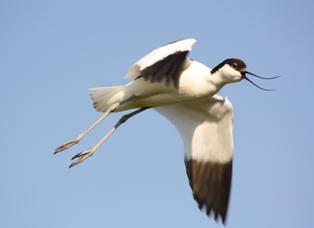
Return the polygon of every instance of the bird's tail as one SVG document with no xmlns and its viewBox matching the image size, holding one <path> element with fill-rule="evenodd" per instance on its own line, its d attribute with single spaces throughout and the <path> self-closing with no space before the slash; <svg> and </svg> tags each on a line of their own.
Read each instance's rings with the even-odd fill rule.
<svg viewBox="0 0 314 228">
<path fill-rule="evenodd" d="M 105 112 L 111 105 L 115 103 L 120 102 L 124 95 L 124 87 L 122 86 L 117 86 L 113 87 L 103 87 L 91 88 L 89 89 L 89 93 L 93 102 L 94 108 L 98 111 L 100 111 Z"/>
</svg>

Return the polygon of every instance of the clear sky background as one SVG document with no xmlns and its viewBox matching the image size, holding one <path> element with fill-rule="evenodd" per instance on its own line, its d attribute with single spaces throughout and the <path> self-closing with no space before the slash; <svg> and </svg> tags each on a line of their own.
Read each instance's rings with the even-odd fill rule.
<svg viewBox="0 0 314 228">
<path fill-rule="evenodd" d="M 101 115 L 94 111 L 87 91 L 89 87 L 118 85 L 126 83 L 123 77 L 130 65 L 151 50 L 165 43 L 182 38 L 194 37 L 199 39 L 190 56 L 212 67 L 226 58 L 237 57 L 245 60 L 250 71 L 266 76 L 284 76 L 274 81 L 258 81 L 260 85 L 278 89 L 274 92 L 260 91 L 245 81 L 225 87 L 220 93 L 229 97 L 234 104 L 235 140 L 234 174 L 227 227 L 270 227 L 301 228 L 314 227 L 314 141 L 313 137 L 314 117 L 313 67 L 314 63 L 314 2 L 303 0 L 253 1 L 249 0 L 181 1 L 78 1 L 0 0 L 0 7 L 0 135 L 1 145 L 0 172 L 0 227 L 16 228 L 95 227 L 223 227 L 201 213 L 193 199 L 185 172 L 181 139 L 172 125 L 153 110 L 147 111 L 130 120 L 92 157 L 79 166 L 69 170 L 70 157 L 94 145 L 122 114 L 114 114 L 78 145 L 60 155 L 52 155 L 54 148 L 77 134 Z"/>
</svg>

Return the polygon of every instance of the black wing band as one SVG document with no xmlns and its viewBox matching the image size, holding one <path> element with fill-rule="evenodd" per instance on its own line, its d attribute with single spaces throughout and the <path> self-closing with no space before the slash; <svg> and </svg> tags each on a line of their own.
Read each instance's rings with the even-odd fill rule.
<svg viewBox="0 0 314 228">
<path fill-rule="evenodd" d="M 142 70 L 141 69 L 141 73 L 140 77 L 142 77 L 146 80 L 153 82 L 160 82 L 165 81 L 166 85 L 170 85 L 171 84 L 177 88 L 178 88 L 179 84 L 179 79 L 184 67 L 184 63 L 189 52 L 187 51 L 183 51 L 185 52 L 177 52 L 168 56 L 165 58 L 146 68 Z"/>
</svg>

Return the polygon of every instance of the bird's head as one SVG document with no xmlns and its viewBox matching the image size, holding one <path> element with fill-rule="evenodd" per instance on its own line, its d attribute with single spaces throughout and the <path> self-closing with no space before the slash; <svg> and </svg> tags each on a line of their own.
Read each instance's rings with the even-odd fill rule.
<svg viewBox="0 0 314 228">
<path fill-rule="evenodd" d="M 246 70 L 246 66 L 245 62 L 239 59 L 234 58 L 230 58 L 225 60 L 212 69 L 211 72 L 212 75 L 216 73 L 219 74 L 219 78 L 220 76 L 223 83 L 224 84 L 231 83 L 240 81 L 243 79 L 245 79 L 258 88 L 266 91 L 270 91 L 274 89 L 266 89 L 261 87 L 252 81 L 247 77 L 247 75 L 251 75 L 260 79 L 267 79 L 265 80 L 278 78 L 280 76 L 272 77 L 262 77 Z"/>
</svg>

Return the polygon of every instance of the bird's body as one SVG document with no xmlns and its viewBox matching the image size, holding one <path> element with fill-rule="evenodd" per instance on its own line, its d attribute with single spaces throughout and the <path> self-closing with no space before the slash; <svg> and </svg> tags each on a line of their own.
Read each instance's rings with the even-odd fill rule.
<svg viewBox="0 0 314 228">
<path fill-rule="evenodd" d="M 112 99 L 107 100 L 103 100 L 101 95 L 97 100 L 97 94 L 106 93 L 108 87 L 92 89 L 91 88 L 90 93 L 93 99 L 97 110 L 105 112 L 110 105 L 117 102 L 126 101 L 117 108 L 115 112 L 123 111 L 128 109 L 144 107 L 157 107 L 179 103 L 207 99 L 216 94 L 221 87 L 219 84 L 215 84 L 211 77 L 211 69 L 204 65 L 196 61 L 191 61 L 190 65 L 181 74 L 178 84 L 178 88 L 171 84 L 167 86 L 165 81 L 155 82 L 153 83 L 141 77 L 123 86 L 113 94 L 112 95 Z M 102 102 L 107 102 L 104 106 Z M 97 103 L 101 107 L 97 107 Z M 196 78 L 195 75 L 199 75 Z"/>
<path fill-rule="evenodd" d="M 134 64 L 128 71 L 127 78 L 133 81 L 123 86 L 91 88 L 90 93 L 96 110 L 105 113 L 93 125 L 75 138 L 57 148 L 55 153 L 62 151 L 79 142 L 82 138 L 111 113 L 137 108 L 137 110 L 123 116 L 111 130 L 92 148 L 73 157 L 74 161 L 70 167 L 74 166 L 94 154 L 95 152 L 119 126 L 131 117 L 149 108 L 154 108 L 171 122 L 178 130 L 184 142 L 184 156 L 187 173 L 194 197 L 201 209 L 205 208 L 208 215 L 213 213 L 216 220 L 219 216 L 225 222 L 229 200 L 232 172 L 233 136 L 233 110 L 231 102 L 227 99 L 216 94 L 225 84 L 237 82 L 243 79 L 248 79 L 245 74 L 250 74 L 260 78 L 264 78 L 246 71 L 246 66 L 244 62 L 238 59 L 227 59 L 212 69 L 195 60 L 191 60 L 188 56 L 196 39 L 186 39 L 167 44 L 153 51 Z"/>
</svg>

